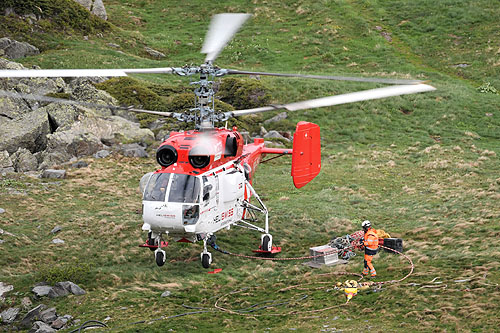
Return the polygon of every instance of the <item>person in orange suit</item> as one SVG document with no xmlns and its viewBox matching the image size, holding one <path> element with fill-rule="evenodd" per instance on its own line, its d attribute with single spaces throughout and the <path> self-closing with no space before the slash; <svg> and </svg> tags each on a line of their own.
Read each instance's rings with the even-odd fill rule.
<svg viewBox="0 0 500 333">
<path fill-rule="evenodd" d="M 378 245 L 378 238 L 376 230 L 371 226 L 371 222 L 367 220 L 362 222 L 362 227 L 364 231 L 363 245 L 365 249 L 364 262 L 364 269 L 362 272 L 363 275 L 368 275 L 370 272 L 371 277 L 375 277 L 377 273 L 372 263 L 373 256 L 377 254 L 379 246 Z"/>
</svg>

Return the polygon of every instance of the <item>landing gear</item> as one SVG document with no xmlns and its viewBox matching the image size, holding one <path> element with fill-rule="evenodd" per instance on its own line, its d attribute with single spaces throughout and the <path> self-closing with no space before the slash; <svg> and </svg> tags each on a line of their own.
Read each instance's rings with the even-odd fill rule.
<svg viewBox="0 0 500 333">
<path fill-rule="evenodd" d="M 261 245 L 260 247 L 262 251 L 270 252 L 272 249 L 272 236 L 269 234 L 265 234 L 261 236 Z"/>
<path fill-rule="evenodd" d="M 212 241 L 212 235 L 208 236 L 208 235 L 203 238 L 204 251 L 201 254 L 201 258 L 202 266 L 207 269 L 209 268 L 212 262 L 212 256 L 210 252 L 208 252 L 207 247 L 207 241 Z"/>
<path fill-rule="evenodd" d="M 155 251 L 155 248 L 156 244 L 155 240 L 152 236 L 152 232 L 151 231 L 148 233 L 148 237 L 146 243 L 147 241 L 147 245 L 154 247 L 149 247 L 149 248 L 151 251 Z"/>
</svg>

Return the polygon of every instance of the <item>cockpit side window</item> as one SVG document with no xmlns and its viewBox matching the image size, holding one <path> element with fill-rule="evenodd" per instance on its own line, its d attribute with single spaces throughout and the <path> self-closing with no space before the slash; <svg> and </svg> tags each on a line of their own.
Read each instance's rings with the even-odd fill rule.
<svg viewBox="0 0 500 333">
<path fill-rule="evenodd" d="M 145 201 L 165 201 L 165 196 L 167 192 L 167 189 L 171 173 L 158 173 L 152 175 L 145 189 L 143 199 Z"/>
<path fill-rule="evenodd" d="M 196 177 L 188 175 L 180 174 L 174 174 L 173 176 L 168 199 L 169 202 L 192 203 L 198 203 L 200 194 L 200 180 Z"/>
</svg>

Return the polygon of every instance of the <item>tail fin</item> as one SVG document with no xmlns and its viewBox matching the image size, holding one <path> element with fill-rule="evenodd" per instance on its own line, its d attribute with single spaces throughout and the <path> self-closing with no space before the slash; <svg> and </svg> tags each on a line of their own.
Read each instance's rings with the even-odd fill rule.
<svg viewBox="0 0 500 333">
<path fill-rule="evenodd" d="M 313 123 L 301 121 L 297 124 L 296 131 L 294 135 L 292 158 L 292 166 L 291 173 L 295 187 L 300 188 L 308 183 L 319 174 L 321 167 L 321 157 L 320 134 L 320 130 L 319 126 Z"/>
</svg>

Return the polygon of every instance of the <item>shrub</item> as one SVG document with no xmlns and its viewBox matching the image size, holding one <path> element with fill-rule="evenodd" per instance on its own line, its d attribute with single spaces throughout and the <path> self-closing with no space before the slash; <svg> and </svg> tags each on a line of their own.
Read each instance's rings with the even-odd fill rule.
<svg viewBox="0 0 500 333">
<path fill-rule="evenodd" d="M 242 109 L 253 108 L 268 105 L 271 99 L 271 95 L 268 88 L 261 81 L 254 79 L 240 79 L 231 77 L 223 79 L 218 89 L 217 96 L 220 100 L 231 105 L 237 109 Z"/>
<path fill-rule="evenodd" d="M 93 268 L 93 265 L 89 263 L 84 263 L 76 262 L 72 264 L 68 264 L 61 266 L 54 266 L 44 267 L 39 270 L 37 274 L 37 278 L 41 281 L 43 281 L 53 285 L 58 282 L 67 281 L 71 281 L 75 283 L 81 283 L 87 281 L 92 278 L 91 272 Z"/>
</svg>

